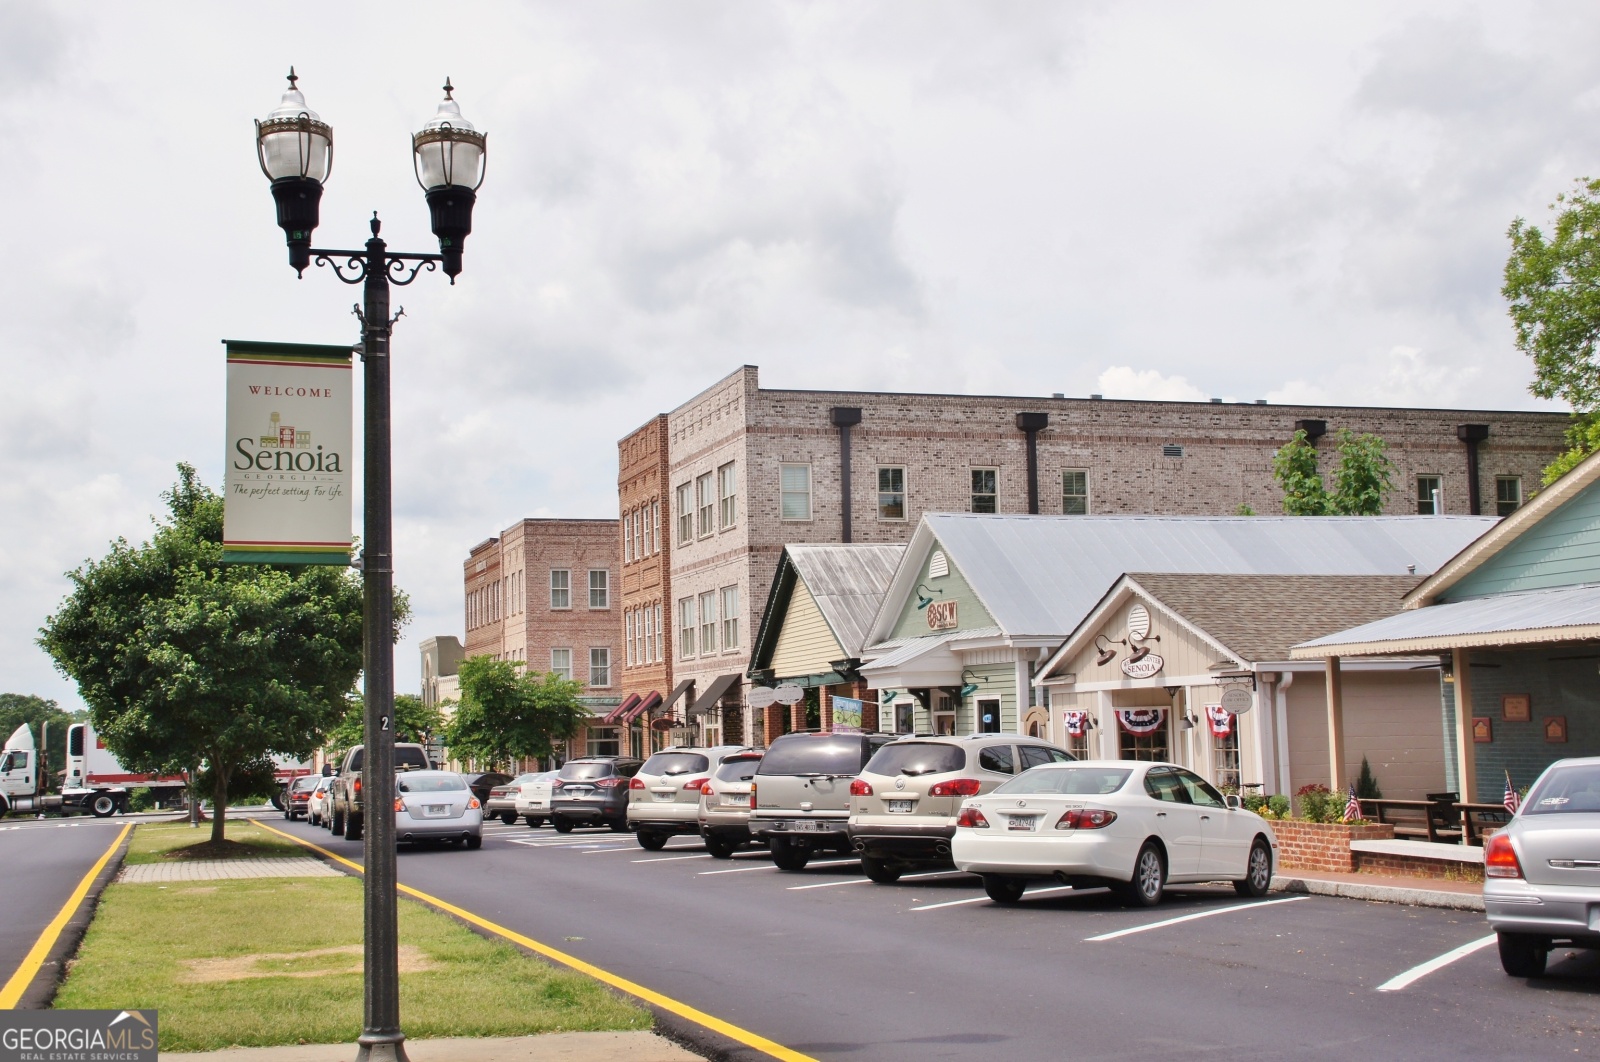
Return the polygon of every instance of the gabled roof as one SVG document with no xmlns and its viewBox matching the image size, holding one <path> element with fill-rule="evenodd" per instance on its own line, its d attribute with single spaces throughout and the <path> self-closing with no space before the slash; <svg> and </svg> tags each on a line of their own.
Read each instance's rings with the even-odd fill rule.
<svg viewBox="0 0 1600 1062">
<path fill-rule="evenodd" d="M 1493 517 L 1253 517 L 1057 516 L 924 514 L 869 631 L 867 645 L 885 641 L 916 584 L 923 561 L 936 544 L 944 549 L 1007 637 L 1060 636 L 1074 629 L 1124 572 L 1149 572 L 1272 575 L 1422 575 L 1433 571 L 1496 522 Z"/>
<path fill-rule="evenodd" d="M 1444 652 L 1457 649 L 1600 641 L 1600 587 L 1589 585 L 1495 595 L 1413 609 L 1297 645 L 1291 654 L 1292 659 L 1311 659 L 1332 656 Z"/>
<path fill-rule="evenodd" d="M 901 544 L 794 544 L 784 547 L 752 651 L 751 669 L 768 667 L 796 580 L 802 581 L 815 601 L 826 623 L 847 656 L 861 657 L 867 631 L 906 547 Z"/>
<path fill-rule="evenodd" d="M 1435 604 L 1439 598 L 1546 517 L 1600 480 L 1600 452 L 1586 459 L 1464 548 L 1407 595 L 1403 608 L 1412 609 Z"/>
</svg>

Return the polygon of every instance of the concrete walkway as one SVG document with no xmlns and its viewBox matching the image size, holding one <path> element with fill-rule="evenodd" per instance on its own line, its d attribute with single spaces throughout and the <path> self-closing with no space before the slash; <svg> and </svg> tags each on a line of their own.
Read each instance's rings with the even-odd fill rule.
<svg viewBox="0 0 1600 1062">
<path fill-rule="evenodd" d="M 412 1062 L 620 1062 L 703 1062 L 701 1057 L 650 1031 L 550 1033 L 538 1036 L 476 1039 L 456 1038 L 405 1041 L 404 1050 Z M 304 1045 L 266 1048 L 236 1048 L 204 1053 L 161 1052 L 162 1060 L 203 1060 L 207 1062 L 351 1062 L 357 1052 L 354 1044 L 332 1045 Z"/>
<path fill-rule="evenodd" d="M 1272 891 L 1333 896 L 1363 900 L 1463 910 L 1483 911 L 1482 883 L 1361 873 L 1283 871 L 1273 878 Z"/>
<path fill-rule="evenodd" d="M 125 866 L 116 880 L 120 883 L 139 884 L 258 878 L 297 877 L 340 877 L 342 873 L 316 857 L 267 857 L 246 859 L 175 861 Z"/>
</svg>

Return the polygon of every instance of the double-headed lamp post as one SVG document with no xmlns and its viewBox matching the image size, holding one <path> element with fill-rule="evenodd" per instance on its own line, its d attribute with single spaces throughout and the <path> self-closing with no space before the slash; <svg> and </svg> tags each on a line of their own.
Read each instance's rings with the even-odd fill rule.
<svg viewBox="0 0 1600 1062">
<path fill-rule="evenodd" d="M 395 318 L 390 317 L 390 285 L 410 285 L 421 270 L 442 267 L 453 283 L 462 266 L 462 246 L 470 230 L 475 194 L 483 179 L 487 138 L 463 119 L 448 78 L 438 112 L 412 137 L 414 172 L 425 193 L 440 254 L 395 253 L 387 250 L 376 213 L 370 222 L 371 236 L 361 251 L 312 248 L 310 240 L 319 220 L 320 197 L 332 163 L 332 129 L 305 105 L 292 67 L 279 108 L 256 123 L 258 160 L 271 185 L 278 221 L 287 238 L 290 264 L 300 276 L 308 265 L 328 266 L 344 283 L 364 285 L 363 303 L 354 311 L 362 323 L 364 378 L 364 500 L 362 552 L 364 615 L 364 759 L 361 783 L 365 813 L 364 947 L 365 975 L 363 1026 L 357 1062 L 406 1060 L 399 1018 L 397 895 L 393 805 L 395 791 L 393 709 L 394 684 L 389 341 Z"/>
</svg>

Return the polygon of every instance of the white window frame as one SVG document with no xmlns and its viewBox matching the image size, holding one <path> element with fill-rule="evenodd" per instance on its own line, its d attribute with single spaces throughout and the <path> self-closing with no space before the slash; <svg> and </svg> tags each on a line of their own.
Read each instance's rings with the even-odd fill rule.
<svg viewBox="0 0 1600 1062">
<path fill-rule="evenodd" d="M 665 630 L 663 626 L 662 605 L 658 603 L 653 606 L 654 622 L 658 635 L 656 650 L 655 662 L 661 662 L 665 656 Z"/>
<path fill-rule="evenodd" d="M 739 589 L 736 585 L 721 588 L 722 630 L 722 647 L 724 652 L 736 651 L 740 648 L 739 629 Z"/>
<path fill-rule="evenodd" d="M 586 729 L 585 754 L 590 757 L 603 756 L 617 756 L 621 754 L 621 745 L 620 728 L 616 726 L 591 726 Z"/>
<path fill-rule="evenodd" d="M 609 569 L 589 569 L 588 573 L 589 585 L 589 609 L 594 610 L 609 610 Z M 602 576 L 600 585 L 596 587 L 595 576 Z M 595 603 L 597 591 L 599 595 L 599 603 Z"/>
<path fill-rule="evenodd" d="M 995 467 L 971 467 L 970 473 L 973 480 L 969 500 L 969 511 L 976 513 L 984 512 L 989 513 L 999 513 L 998 500 L 999 470 Z M 982 474 L 987 474 L 993 477 L 992 490 L 980 493 L 977 489 L 978 484 L 974 478 Z M 986 510 L 981 510 L 976 506 L 980 497 L 988 498 L 992 506 Z"/>
<path fill-rule="evenodd" d="M 718 514 L 719 530 L 726 530 L 735 526 L 737 515 L 737 482 L 734 462 L 728 462 L 717 468 Z"/>
<path fill-rule="evenodd" d="M 1496 488 L 1496 513 L 1501 516 L 1507 516 L 1523 505 L 1522 477 L 1514 475 L 1495 476 Z M 1503 497 L 1502 484 L 1513 484 L 1515 488 L 1515 500 L 1511 502 L 1509 508 L 1505 508 L 1509 500 Z"/>
<path fill-rule="evenodd" d="M 711 655 L 717 652 L 717 591 L 705 591 L 698 595 L 700 630 L 700 655 Z"/>
<path fill-rule="evenodd" d="M 656 634 L 650 609 L 648 606 L 642 610 L 644 625 L 645 641 L 643 657 L 646 662 L 653 662 L 656 642 Z"/>
<path fill-rule="evenodd" d="M 559 611 L 571 610 L 571 569 L 550 569 L 550 606 L 552 610 Z"/>
<path fill-rule="evenodd" d="M 895 522 L 903 522 L 907 519 L 908 507 L 907 500 L 908 496 L 906 467 L 902 465 L 880 465 L 877 470 L 877 516 L 880 521 Z M 897 490 L 884 488 L 884 473 L 898 473 L 899 482 Z M 886 515 L 885 498 L 898 498 L 899 511 L 898 515 Z M 891 486 L 894 481 L 891 474 Z"/>
<path fill-rule="evenodd" d="M 634 555 L 633 524 L 630 514 L 624 514 L 623 521 L 623 554 L 625 563 L 630 563 L 636 559 Z"/>
<path fill-rule="evenodd" d="M 1435 473 L 1420 473 L 1415 476 L 1415 496 L 1418 515 L 1442 515 L 1439 511 L 1442 507 L 1443 498 L 1442 475 Z M 1433 483 L 1426 501 L 1427 511 L 1423 510 L 1424 500 L 1422 492 L 1424 480 Z"/>
<path fill-rule="evenodd" d="M 551 649 L 550 657 L 551 663 L 550 672 L 561 678 L 571 680 L 573 676 L 572 669 L 572 649 L 563 647 L 556 647 Z"/>
<path fill-rule="evenodd" d="M 693 481 L 680 484 L 676 489 L 677 509 L 677 543 L 682 546 L 694 540 Z"/>
<path fill-rule="evenodd" d="M 678 606 L 679 640 L 679 659 L 692 659 L 695 655 L 695 640 L 696 626 L 695 597 L 679 598 Z"/>
<path fill-rule="evenodd" d="M 696 515 L 695 526 L 696 533 L 699 538 L 709 537 L 714 532 L 715 508 L 715 494 L 714 473 L 706 472 L 696 477 L 695 482 Z"/>
<path fill-rule="evenodd" d="M 589 686 L 601 688 L 612 686 L 611 671 L 608 647 L 590 647 L 589 674 Z"/>
<path fill-rule="evenodd" d="M 625 613 L 625 654 L 626 666 L 634 666 L 638 663 L 635 650 L 634 635 L 635 613 L 632 609 Z"/>
<path fill-rule="evenodd" d="M 780 499 L 780 522 L 807 522 L 813 519 L 811 466 L 807 463 L 781 463 L 779 481 Z M 804 515 L 789 515 L 791 511 L 789 504 L 790 498 L 803 499 Z M 790 472 L 798 472 L 804 475 L 804 488 L 790 487 Z"/>
<path fill-rule="evenodd" d="M 651 543 L 652 547 L 652 556 L 660 553 L 662 547 L 661 534 L 660 502 L 658 498 L 651 503 L 651 517 L 653 530 Z"/>
<path fill-rule="evenodd" d="M 1063 468 L 1061 471 L 1062 515 L 1088 515 L 1090 511 L 1090 477 L 1087 469 L 1081 468 Z M 1067 476 L 1081 476 L 1083 490 L 1081 494 L 1071 494 L 1067 492 Z M 1082 505 L 1082 512 L 1069 510 L 1068 499 L 1081 499 Z"/>
</svg>

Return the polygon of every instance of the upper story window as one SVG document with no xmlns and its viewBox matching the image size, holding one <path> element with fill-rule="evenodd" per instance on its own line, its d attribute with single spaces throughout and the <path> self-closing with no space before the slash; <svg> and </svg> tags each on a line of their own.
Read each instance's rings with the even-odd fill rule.
<svg viewBox="0 0 1600 1062">
<path fill-rule="evenodd" d="M 970 511 L 974 513 L 986 513 L 991 514 L 997 512 L 997 470 L 973 468 L 971 472 L 971 488 Z"/>
<path fill-rule="evenodd" d="M 696 615 L 694 598 L 688 597 L 679 600 L 679 630 L 678 641 L 681 658 L 692 658 L 695 654 Z"/>
<path fill-rule="evenodd" d="M 653 554 L 653 542 L 654 534 L 651 514 L 652 506 L 648 504 L 641 509 L 641 529 L 642 535 L 641 556 L 647 557 Z"/>
<path fill-rule="evenodd" d="M 727 651 L 737 649 L 740 643 L 739 636 L 739 591 L 737 586 L 729 586 L 721 589 L 722 631 L 723 650 Z"/>
<path fill-rule="evenodd" d="M 657 632 L 656 654 L 654 658 L 655 662 L 659 662 L 665 657 L 666 639 L 662 616 L 662 607 L 659 603 L 645 609 L 646 613 L 653 621 L 654 627 Z"/>
<path fill-rule="evenodd" d="M 551 672 L 561 678 L 568 680 L 572 679 L 572 652 L 570 648 L 551 648 Z"/>
<path fill-rule="evenodd" d="M 609 609 L 609 571 L 604 569 L 591 569 L 589 573 L 589 608 L 594 609 Z"/>
<path fill-rule="evenodd" d="M 905 471 L 903 467 L 879 467 L 878 472 L 878 515 L 880 519 L 891 520 L 905 520 Z"/>
<path fill-rule="evenodd" d="M 780 470 L 780 520 L 805 521 L 812 519 L 810 466 L 806 464 L 782 464 Z"/>
<path fill-rule="evenodd" d="M 656 554 L 660 552 L 661 546 L 661 525 L 660 504 L 658 500 L 651 503 L 651 553 Z"/>
<path fill-rule="evenodd" d="M 641 610 L 641 619 L 644 631 L 643 656 L 643 662 L 647 663 L 654 662 L 655 658 L 656 634 L 652 620 L 652 612 L 648 606 Z"/>
<path fill-rule="evenodd" d="M 717 482 L 719 498 L 719 529 L 727 529 L 733 527 L 737 516 L 737 502 L 735 468 L 734 463 L 730 462 L 719 467 L 717 471 Z"/>
<path fill-rule="evenodd" d="M 633 521 L 629 514 L 624 514 L 622 523 L 623 527 L 623 553 L 625 562 L 632 562 L 635 558 L 634 550 Z"/>
<path fill-rule="evenodd" d="M 676 487 L 677 523 L 677 540 L 680 545 L 690 542 L 694 536 L 694 508 L 692 498 L 692 486 L 689 482 Z"/>
<path fill-rule="evenodd" d="M 1088 483 L 1087 471 L 1080 469 L 1069 469 L 1062 472 L 1062 514 L 1067 515 L 1086 515 L 1089 510 Z"/>
<path fill-rule="evenodd" d="M 1521 478 L 1516 476 L 1501 476 L 1496 478 L 1497 508 L 1497 515 L 1504 517 L 1509 515 L 1522 505 L 1522 495 Z"/>
<path fill-rule="evenodd" d="M 635 615 L 633 611 L 626 611 L 625 616 L 625 658 L 627 666 L 633 666 L 638 662 L 637 657 L 635 639 Z"/>
<path fill-rule="evenodd" d="M 710 535 L 714 529 L 713 523 L 715 506 L 715 499 L 713 481 L 713 474 L 708 472 L 698 477 L 695 482 L 697 506 L 696 513 L 696 530 L 698 535 L 702 537 Z"/>
<path fill-rule="evenodd" d="M 606 687 L 611 685 L 609 647 L 592 647 L 590 651 L 589 672 L 589 686 L 594 687 Z"/>
<path fill-rule="evenodd" d="M 562 569 L 552 569 L 550 575 L 550 608 L 555 609 L 571 609 L 571 575 L 570 570 Z"/>
<path fill-rule="evenodd" d="M 717 644 L 717 605 L 715 591 L 699 594 L 701 654 L 715 653 Z"/>
<path fill-rule="evenodd" d="M 1443 511 L 1442 477 L 1435 475 L 1418 475 L 1416 481 L 1417 514 L 1422 515 L 1441 515 Z"/>
</svg>

